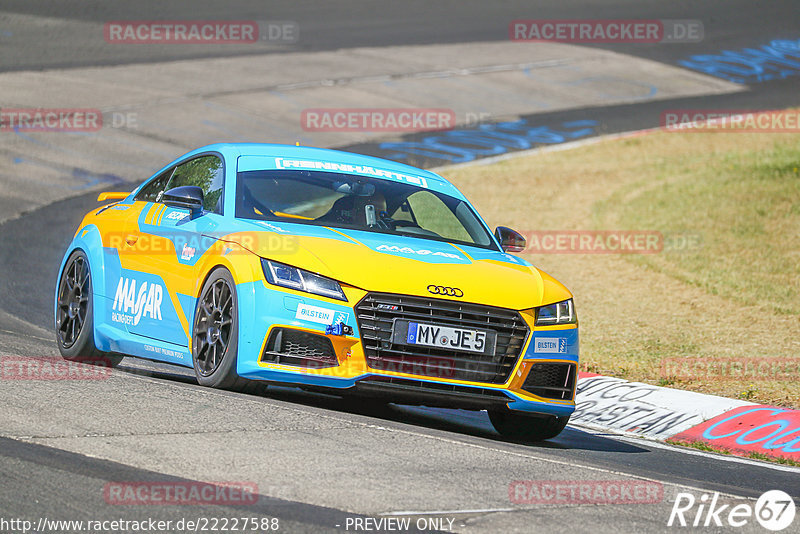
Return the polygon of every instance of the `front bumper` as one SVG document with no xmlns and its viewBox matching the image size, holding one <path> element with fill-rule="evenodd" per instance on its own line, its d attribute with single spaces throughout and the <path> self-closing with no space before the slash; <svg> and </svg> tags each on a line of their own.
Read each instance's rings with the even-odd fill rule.
<svg viewBox="0 0 800 534">
<path fill-rule="evenodd" d="M 579 350 L 578 328 L 576 324 L 557 327 L 534 327 L 531 311 L 517 311 L 447 300 L 367 292 L 349 287 L 344 288 L 351 306 L 345 303 L 294 291 L 277 289 L 261 281 L 237 285 L 240 304 L 240 337 L 237 370 L 242 377 L 294 385 L 333 388 L 344 392 L 381 398 L 392 402 L 469 409 L 488 409 L 504 405 L 516 411 L 566 416 L 573 412 Z M 498 329 L 496 354 L 474 358 L 462 353 L 445 353 L 436 349 L 410 351 L 391 342 L 391 319 L 411 316 L 419 319 L 420 306 L 428 306 L 427 321 L 468 328 L 479 315 L 486 328 Z M 289 358 L 276 357 L 275 333 L 279 330 L 297 332 L 329 341 L 331 349 L 293 352 Z M 351 335 L 325 334 L 329 322 L 345 324 L 353 330 Z M 390 306 L 378 312 L 376 304 Z M 313 355 L 305 360 L 297 354 Z M 315 350 L 326 343 L 315 343 Z"/>
</svg>

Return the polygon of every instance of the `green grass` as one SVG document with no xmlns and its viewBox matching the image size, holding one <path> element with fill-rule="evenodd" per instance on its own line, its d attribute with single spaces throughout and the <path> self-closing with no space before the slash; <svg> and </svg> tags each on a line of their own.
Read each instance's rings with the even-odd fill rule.
<svg viewBox="0 0 800 534">
<path fill-rule="evenodd" d="M 634 261 L 642 263 L 715 295 L 736 300 L 746 305 L 761 305 L 778 314 L 800 314 L 800 139 L 791 144 L 774 146 L 769 151 L 734 151 L 707 156 L 702 154 L 689 157 L 668 169 L 669 177 L 658 180 L 653 188 L 641 183 L 620 190 L 597 208 L 601 218 L 612 212 L 619 226 L 627 228 L 660 228 L 665 235 L 687 235 L 696 237 L 695 246 L 685 250 L 668 250 L 658 255 L 630 257 Z"/>
</svg>

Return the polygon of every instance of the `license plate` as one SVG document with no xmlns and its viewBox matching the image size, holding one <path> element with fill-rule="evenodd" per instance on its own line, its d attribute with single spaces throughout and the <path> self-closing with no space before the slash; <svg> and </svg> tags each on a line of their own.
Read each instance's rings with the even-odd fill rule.
<svg viewBox="0 0 800 534">
<path fill-rule="evenodd" d="M 415 345 L 439 348 L 439 349 L 490 354 L 494 354 L 496 341 L 496 333 L 492 331 L 458 328 L 408 321 L 396 321 L 393 342 L 409 345 Z"/>
</svg>

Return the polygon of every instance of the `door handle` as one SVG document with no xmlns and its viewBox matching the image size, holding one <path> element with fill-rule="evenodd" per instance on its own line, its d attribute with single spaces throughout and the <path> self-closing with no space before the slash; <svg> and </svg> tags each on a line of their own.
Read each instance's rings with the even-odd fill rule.
<svg viewBox="0 0 800 534">
<path fill-rule="evenodd" d="M 140 237 L 136 235 L 127 235 L 125 239 L 125 242 L 130 246 L 134 246 Z"/>
</svg>

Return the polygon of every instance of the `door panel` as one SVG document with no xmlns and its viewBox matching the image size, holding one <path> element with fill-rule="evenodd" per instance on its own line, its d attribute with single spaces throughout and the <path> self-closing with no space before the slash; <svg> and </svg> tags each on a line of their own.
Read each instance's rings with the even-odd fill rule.
<svg viewBox="0 0 800 534">
<path fill-rule="evenodd" d="M 203 235 L 211 235 L 221 222 L 222 194 L 224 182 L 222 161 L 217 156 L 209 155 L 193 159 L 165 172 L 143 189 L 136 206 L 127 220 L 120 250 L 120 259 L 123 270 L 115 294 L 114 309 L 124 308 L 123 317 L 129 332 L 187 347 L 193 315 L 193 300 L 199 275 L 195 265 L 206 249 L 213 245 L 213 240 Z M 160 202 L 164 191 L 186 185 L 197 185 L 204 189 L 206 211 L 193 217 L 188 210 L 170 207 Z"/>
</svg>

